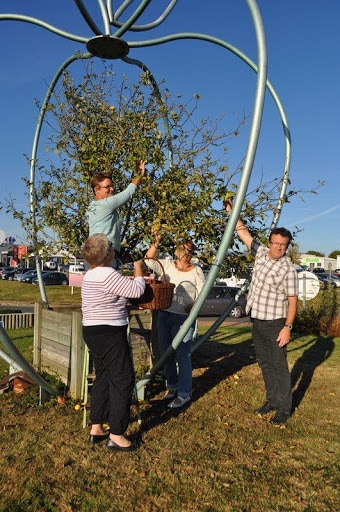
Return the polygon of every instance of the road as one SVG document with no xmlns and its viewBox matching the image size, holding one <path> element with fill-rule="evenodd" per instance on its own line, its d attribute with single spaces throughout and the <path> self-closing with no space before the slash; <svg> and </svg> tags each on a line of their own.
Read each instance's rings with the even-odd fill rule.
<svg viewBox="0 0 340 512">
<path fill-rule="evenodd" d="M 27 306 L 23 305 L 1 305 L 0 303 L 0 310 L 9 311 L 9 312 L 12 310 L 19 310 L 19 308 L 22 313 L 34 313 L 34 305 Z"/>
<path fill-rule="evenodd" d="M 248 316 L 243 316 L 245 317 L 238 318 L 228 317 L 223 321 L 222 325 L 235 324 L 245 324 L 250 323 L 250 317 Z M 201 325 L 208 326 L 206 325 L 211 325 L 216 321 L 218 317 L 213 317 L 209 316 L 211 317 L 198 317 L 198 324 Z"/>
</svg>

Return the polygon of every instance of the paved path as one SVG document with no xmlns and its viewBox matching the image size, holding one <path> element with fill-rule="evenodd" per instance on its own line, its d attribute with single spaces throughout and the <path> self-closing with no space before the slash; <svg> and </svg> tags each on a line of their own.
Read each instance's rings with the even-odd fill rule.
<svg viewBox="0 0 340 512">
<path fill-rule="evenodd" d="M 248 324 L 252 322 L 250 322 L 250 318 L 249 316 L 245 316 L 237 319 L 230 317 L 228 317 L 223 321 L 222 326 L 231 325 Z M 198 320 L 198 324 L 204 326 L 209 326 L 211 325 L 216 321 L 217 317 L 199 317 Z"/>
</svg>

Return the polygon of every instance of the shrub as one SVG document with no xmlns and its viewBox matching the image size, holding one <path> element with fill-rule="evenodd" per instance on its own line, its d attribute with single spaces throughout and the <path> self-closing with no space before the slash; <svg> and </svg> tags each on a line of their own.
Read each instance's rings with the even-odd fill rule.
<svg viewBox="0 0 340 512">
<path fill-rule="evenodd" d="M 317 296 L 306 303 L 304 308 L 302 302 L 299 301 L 297 317 L 294 323 L 294 325 L 297 331 L 304 334 L 308 334 L 337 335 L 334 331 L 335 326 L 339 324 L 338 320 L 339 314 L 339 297 L 336 289 L 326 289 L 319 292 Z"/>
</svg>

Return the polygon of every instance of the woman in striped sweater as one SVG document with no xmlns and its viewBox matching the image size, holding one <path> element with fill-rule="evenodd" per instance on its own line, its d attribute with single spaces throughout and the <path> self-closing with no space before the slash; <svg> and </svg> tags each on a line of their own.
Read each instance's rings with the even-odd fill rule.
<svg viewBox="0 0 340 512">
<path fill-rule="evenodd" d="M 92 390 L 90 415 L 91 427 L 89 442 L 93 445 L 105 440 L 108 449 L 112 450 L 131 451 L 137 448 L 136 444 L 124 436 L 129 423 L 131 402 L 134 384 L 134 373 L 130 349 L 127 336 L 128 315 L 127 306 L 128 298 L 138 298 L 144 293 L 145 283 L 143 276 L 143 260 L 134 262 L 135 271 L 133 279 L 124 276 L 111 267 L 111 262 L 115 255 L 112 243 L 105 234 L 94 234 L 88 238 L 83 247 L 83 255 L 90 267 L 85 276 L 82 285 L 83 338 L 93 358 L 96 376 Z M 103 423 L 108 423 L 110 427 L 109 433 L 103 430 Z"/>
</svg>

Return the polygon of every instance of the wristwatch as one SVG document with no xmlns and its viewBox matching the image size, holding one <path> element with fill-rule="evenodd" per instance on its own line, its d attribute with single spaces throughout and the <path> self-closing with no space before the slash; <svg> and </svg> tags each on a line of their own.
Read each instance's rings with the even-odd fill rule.
<svg viewBox="0 0 340 512">
<path fill-rule="evenodd" d="M 284 327 L 286 327 L 291 330 L 292 330 L 293 326 L 292 324 L 285 324 Z"/>
</svg>

